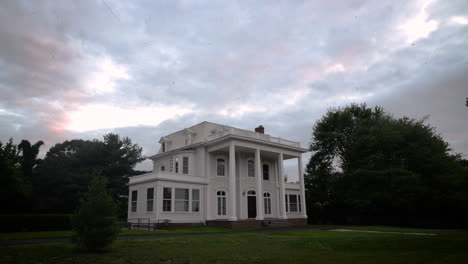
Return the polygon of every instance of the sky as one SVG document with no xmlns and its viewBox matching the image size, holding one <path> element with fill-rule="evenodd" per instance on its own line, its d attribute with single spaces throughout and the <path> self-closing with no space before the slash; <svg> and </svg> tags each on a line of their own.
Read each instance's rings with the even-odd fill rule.
<svg viewBox="0 0 468 264">
<path fill-rule="evenodd" d="M 38 1 L 5 0 L 0 2 L 0 141 L 28 139 L 32 142 L 43 139 L 42 156 L 53 145 L 71 139 L 101 139 L 106 132 L 117 132 L 142 146 L 144 155 L 156 154 L 160 137 L 203 121 L 209 121 L 250 130 L 261 124 L 269 135 L 299 141 L 304 148 L 310 144 L 313 124 L 331 108 L 364 102 L 371 106 L 380 106 L 397 117 L 422 118 L 428 116 L 428 121 L 451 146 L 455 153 L 461 153 L 468 159 L 468 108 L 464 105 L 468 94 L 468 0 L 344 1 L 188 1 L 140 1 L 88 0 Z M 150 169 L 150 161 L 138 165 L 138 169 Z M 286 168 L 291 171 L 295 166 L 287 162 Z M 304 165 L 310 156 L 304 155 Z"/>
</svg>

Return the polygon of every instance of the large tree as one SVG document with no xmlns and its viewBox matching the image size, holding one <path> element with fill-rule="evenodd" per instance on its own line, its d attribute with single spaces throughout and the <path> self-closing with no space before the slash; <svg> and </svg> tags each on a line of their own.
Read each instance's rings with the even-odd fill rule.
<svg viewBox="0 0 468 264">
<path fill-rule="evenodd" d="M 354 104 L 343 108 L 331 109 L 314 125 L 312 142 L 310 148 L 313 154 L 307 168 L 306 183 L 309 215 L 313 221 L 332 222 L 415 225 L 462 225 L 466 219 L 467 201 L 467 170 L 461 166 L 460 157 L 452 154 L 448 144 L 436 132 L 434 128 L 426 124 L 424 119 L 396 118 L 386 113 L 381 107 L 369 108 L 365 104 L 359 105 Z"/>
<path fill-rule="evenodd" d="M 45 212 L 71 212 L 77 208 L 79 201 L 79 197 L 86 191 L 93 174 L 97 171 L 105 177 L 106 177 L 109 183 L 109 192 L 119 204 L 121 213 L 125 212 L 127 191 L 128 192 L 126 185 L 129 176 L 135 174 L 133 169 L 136 164 L 144 159 L 141 154 L 143 149 L 137 145 L 132 143 L 130 139 L 126 137 L 122 138 L 116 134 L 106 134 L 103 141 L 95 140 L 72 140 L 57 144 L 48 151 L 40 169 L 40 175 L 35 182 L 38 199 L 37 210 Z"/>
<path fill-rule="evenodd" d="M 33 169 L 40 163 L 40 159 L 37 158 L 39 151 L 40 147 L 45 143 L 41 140 L 32 145 L 31 144 L 28 140 L 22 140 L 20 144 L 18 146 L 18 150 L 20 151 L 21 155 L 21 167 L 23 172 L 23 176 L 28 179 L 31 180 L 33 176 Z"/>
<path fill-rule="evenodd" d="M 19 145 L 15 145 L 11 138 L 4 146 L 2 142 L 0 142 L 0 178 L 1 182 L 0 192 L 1 200 L 5 201 L 2 205 L 0 211 L 13 213 L 20 212 L 31 211 L 31 206 L 30 201 L 31 195 L 33 174 L 37 165 L 40 163 L 40 159 L 36 158 L 39 152 L 39 148 L 43 145 L 43 141 L 39 141 L 32 146 L 28 140 L 22 140 Z"/>
</svg>

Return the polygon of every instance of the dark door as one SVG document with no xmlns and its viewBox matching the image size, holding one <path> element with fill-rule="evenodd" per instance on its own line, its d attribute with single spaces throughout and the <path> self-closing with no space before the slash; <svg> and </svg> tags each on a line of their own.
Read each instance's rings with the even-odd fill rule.
<svg viewBox="0 0 468 264">
<path fill-rule="evenodd" d="M 256 197 L 254 196 L 249 196 L 247 197 L 248 201 L 248 218 L 256 218 L 257 211 L 256 206 Z"/>
</svg>

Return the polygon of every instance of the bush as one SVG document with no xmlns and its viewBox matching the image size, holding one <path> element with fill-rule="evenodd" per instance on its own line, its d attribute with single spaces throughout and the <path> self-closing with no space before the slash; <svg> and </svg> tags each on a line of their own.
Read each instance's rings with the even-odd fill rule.
<svg viewBox="0 0 468 264">
<path fill-rule="evenodd" d="M 0 215 L 0 232 L 10 232 L 33 231 L 48 231 L 67 230 L 71 230 L 70 214 L 9 214 L 7 215 Z"/>
<path fill-rule="evenodd" d="M 120 229 L 116 213 L 117 208 L 115 203 L 107 192 L 106 187 L 107 183 L 106 179 L 101 176 L 96 176 L 91 182 L 87 193 L 86 193 L 81 201 L 80 207 L 76 213 L 72 218 L 73 232 L 74 230 L 73 240 L 79 247 L 91 251 L 101 251 L 107 249 L 115 239 Z"/>
</svg>

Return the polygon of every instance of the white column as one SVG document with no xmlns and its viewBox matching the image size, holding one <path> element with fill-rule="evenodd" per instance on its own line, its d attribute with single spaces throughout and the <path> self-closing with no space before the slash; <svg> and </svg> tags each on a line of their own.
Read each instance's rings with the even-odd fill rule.
<svg viewBox="0 0 468 264">
<path fill-rule="evenodd" d="M 264 218 L 264 214 L 263 193 L 263 188 L 262 184 L 263 180 L 262 173 L 261 159 L 260 154 L 260 150 L 256 148 L 255 153 L 255 169 L 256 183 L 256 187 L 257 193 L 256 191 L 257 203 L 257 215 L 256 219 L 259 220 L 263 220 Z"/>
<path fill-rule="evenodd" d="M 300 155 L 298 158 L 298 167 L 299 179 L 301 198 L 301 215 L 305 218 L 307 218 L 305 196 L 304 174 L 303 169 L 302 162 L 302 158 Z"/>
<path fill-rule="evenodd" d="M 232 141 L 229 147 L 229 201 L 228 206 L 231 208 L 228 208 L 229 216 L 229 220 L 234 221 L 238 220 L 237 219 L 236 196 L 236 172 L 235 151 L 235 146 L 233 142 Z"/>
<path fill-rule="evenodd" d="M 206 175 L 204 175 L 208 180 L 208 184 L 206 187 L 206 196 L 205 194 L 206 200 L 205 204 L 206 208 L 206 220 L 211 220 L 213 219 L 212 212 L 213 196 L 212 198 L 211 188 L 210 183 L 211 185 L 211 155 L 206 149 L 206 164 L 205 169 Z"/>
<path fill-rule="evenodd" d="M 280 218 L 283 219 L 287 219 L 285 199 L 285 186 L 283 174 L 283 155 L 284 154 L 280 153 L 278 155 L 278 175 L 280 187 L 280 209 L 281 207 L 280 214 Z"/>
</svg>

